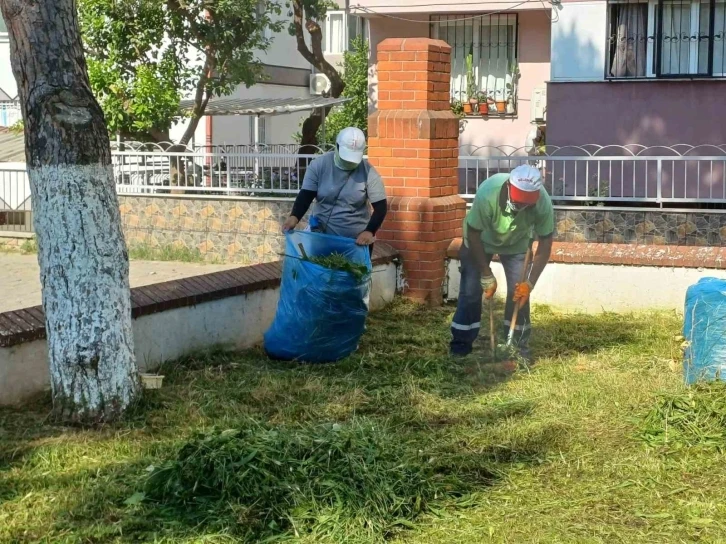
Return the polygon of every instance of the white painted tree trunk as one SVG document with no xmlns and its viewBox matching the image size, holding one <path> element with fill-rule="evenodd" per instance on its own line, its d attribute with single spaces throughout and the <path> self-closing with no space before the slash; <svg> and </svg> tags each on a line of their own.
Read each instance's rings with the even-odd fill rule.
<svg viewBox="0 0 726 544">
<path fill-rule="evenodd" d="M 127 259 L 112 171 L 110 166 L 58 165 L 30 169 L 29 173 L 38 245 L 44 310 L 46 315 L 51 380 L 55 406 L 64 418 L 85 421 L 111 418 L 126 409 L 135 400 L 139 385 L 133 347 Z"/>
<path fill-rule="evenodd" d="M 101 109 L 91 91 L 79 30 L 74 0 L 0 0 L 3 17 L 8 27 L 13 71 L 17 81 L 25 128 L 26 153 L 38 249 L 49 352 L 51 381 L 55 414 L 65 420 L 87 423 L 114 419 L 133 403 L 141 389 L 133 349 L 127 255 L 121 227 L 119 206 L 113 178 L 109 137 Z"/>
</svg>

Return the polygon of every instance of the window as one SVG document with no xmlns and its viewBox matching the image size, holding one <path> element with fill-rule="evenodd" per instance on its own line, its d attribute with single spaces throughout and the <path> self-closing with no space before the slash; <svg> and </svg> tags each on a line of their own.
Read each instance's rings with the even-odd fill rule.
<svg viewBox="0 0 726 544">
<path fill-rule="evenodd" d="M 669 0 L 631 1 L 609 0 L 609 52 L 607 75 L 612 78 L 677 77 L 718 77 L 726 75 L 726 3 L 722 0 Z"/>
<path fill-rule="evenodd" d="M 323 38 L 323 52 L 329 54 L 342 54 L 346 49 L 346 28 L 345 26 L 346 16 L 345 12 L 339 11 L 327 11 L 325 23 L 321 25 Z"/>
<path fill-rule="evenodd" d="M 258 0 L 256 6 L 256 12 L 258 19 L 263 17 L 267 10 L 267 0 Z M 270 27 L 266 24 L 263 30 L 263 37 L 268 40 L 272 38 L 272 33 Z"/>
<path fill-rule="evenodd" d="M 451 100 L 467 101 L 472 93 L 481 93 L 495 100 L 506 100 L 510 91 L 513 78 L 517 72 L 517 36 L 518 22 L 516 14 L 500 14 L 496 15 L 469 16 L 465 15 L 431 16 L 431 38 L 445 40 L 452 48 Z M 473 81 L 469 81 L 468 75 L 473 75 Z"/>
<path fill-rule="evenodd" d="M 349 47 L 357 37 L 362 37 L 363 41 L 368 41 L 368 37 L 366 21 L 361 17 L 354 15 L 348 15 L 348 39 Z"/>
<path fill-rule="evenodd" d="M 6 24 L 1 15 L 0 16 L 0 42 L 9 40 L 8 39 L 8 33 Z"/>
<path fill-rule="evenodd" d="M 249 116 L 249 137 L 250 145 L 261 144 L 267 144 L 267 118 L 263 116 Z"/>
</svg>

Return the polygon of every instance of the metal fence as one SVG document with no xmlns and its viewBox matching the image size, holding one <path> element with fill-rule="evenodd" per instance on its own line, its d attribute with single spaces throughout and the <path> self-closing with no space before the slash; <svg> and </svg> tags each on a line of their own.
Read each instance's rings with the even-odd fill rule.
<svg viewBox="0 0 726 544">
<path fill-rule="evenodd" d="M 482 181 L 497 173 L 506 173 L 519 164 L 531 163 L 542 170 L 546 187 L 556 205 L 619 204 L 659 207 L 682 204 L 702 208 L 726 206 L 726 146 L 682 146 L 648 148 L 641 146 L 583 146 L 562 148 L 546 147 L 533 154 L 523 149 L 473 148 L 465 146 L 460 149 L 458 176 L 460 196 L 471 201 Z M 164 194 L 180 192 L 185 194 L 255 197 L 293 196 L 299 191 L 307 166 L 322 150 L 312 148 L 310 154 L 297 154 L 298 147 L 271 146 L 264 152 L 250 152 L 249 146 L 198 148 L 181 152 L 170 152 L 149 144 L 140 144 L 136 147 L 128 145 L 112 152 L 114 177 L 119 194 Z M 0 164 L 0 230 L 32 231 L 32 210 L 29 184 L 23 164 Z"/>
<path fill-rule="evenodd" d="M 299 154 L 300 148 L 297 144 L 195 146 L 181 149 L 163 144 L 122 143 L 114 145 L 113 158 L 115 180 L 120 193 L 164 193 L 181 187 L 187 194 L 224 194 L 229 196 L 292 195 L 299 190 L 307 165 L 325 149 L 315 146 L 306 147 L 305 154 Z"/>
<path fill-rule="evenodd" d="M 459 192 L 464 199 L 472 199 L 481 181 L 494 174 L 508 171 L 520 164 L 531 164 L 541 168 L 547 189 L 556 204 L 610 203 L 640 203 L 652 206 L 663 206 L 669 204 L 690 204 L 709 205 L 726 203 L 726 146 L 696 146 L 682 145 L 667 147 L 620 146 L 592 146 L 550 147 L 539 150 L 539 154 L 528 154 L 524 149 L 480 148 L 463 148 L 459 160 Z"/>
<path fill-rule="evenodd" d="M 26 171 L 17 165 L 10 165 L 5 169 L 0 169 L 0 231 L 27 232 L 32 232 L 32 213 L 30 197 L 30 189 Z"/>
</svg>

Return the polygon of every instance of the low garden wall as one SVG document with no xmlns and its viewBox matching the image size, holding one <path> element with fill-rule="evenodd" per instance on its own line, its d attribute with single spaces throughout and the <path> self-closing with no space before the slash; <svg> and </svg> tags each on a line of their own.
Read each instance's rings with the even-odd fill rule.
<svg viewBox="0 0 726 544">
<path fill-rule="evenodd" d="M 153 370 L 165 361 L 172 360 L 193 352 L 219 346 L 243 349 L 261 343 L 263 334 L 273 320 L 278 300 L 281 269 L 280 262 L 271 262 L 131 289 L 133 325 L 136 357 L 141 372 Z M 47 349 L 43 311 L 40 306 L 0 314 L 0 405 L 14 404 L 49 388 Z M 370 303 L 373 310 L 380 309 L 393 300 L 399 280 L 397 251 L 380 243 L 375 249 L 372 293 Z"/>
<path fill-rule="evenodd" d="M 704 277 L 716 277 L 726 279 L 726 248 L 712 247 L 657 246 L 653 245 L 555 242 L 550 262 L 539 280 L 532 297 L 533 303 L 548 305 L 558 309 L 591 313 L 667 309 L 682 312 L 687 288 Z M 457 240 L 449 247 L 445 291 L 445 299 L 455 300 L 459 297 L 460 277 L 458 254 L 461 241 Z M 506 283 L 501 265 L 495 261 L 492 268 L 500 287 L 500 294 L 505 294 Z"/>
<path fill-rule="evenodd" d="M 151 248 L 168 247 L 197 251 L 204 260 L 245 264 L 253 264 L 278 260 L 283 250 L 284 239 L 279 228 L 289 215 L 294 199 L 288 198 L 266 199 L 189 195 L 176 195 L 134 196 L 119 195 L 123 227 L 129 247 L 147 246 Z"/>
</svg>

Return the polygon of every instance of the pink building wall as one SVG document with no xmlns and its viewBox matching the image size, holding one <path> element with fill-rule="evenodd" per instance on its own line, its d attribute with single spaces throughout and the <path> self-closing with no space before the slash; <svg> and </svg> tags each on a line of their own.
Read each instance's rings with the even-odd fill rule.
<svg viewBox="0 0 726 544">
<path fill-rule="evenodd" d="M 549 10 L 528 10 L 519 13 L 518 48 L 518 56 L 520 71 L 518 113 L 515 118 L 499 118 L 493 115 L 486 120 L 478 117 L 465 118 L 461 123 L 460 145 L 474 148 L 484 146 L 518 148 L 525 146 L 527 136 L 532 128 L 530 107 L 533 89 L 545 86 L 550 74 L 550 43 L 551 23 L 549 17 Z M 371 56 L 369 74 L 369 97 L 371 110 L 375 110 L 377 99 L 377 60 L 375 51 L 379 42 L 387 38 L 429 37 L 428 15 L 418 14 L 406 14 L 405 19 L 414 19 L 421 22 L 406 22 L 386 17 L 370 18 Z"/>
<path fill-rule="evenodd" d="M 726 116 L 726 81 L 693 80 L 689 81 L 661 81 L 605 82 L 558 82 L 548 84 L 547 143 L 556 146 L 592 144 L 609 145 L 641 144 L 646 146 L 671 145 L 683 143 L 693 145 L 726 143 L 726 126 L 722 121 Z"/>
</svg>

